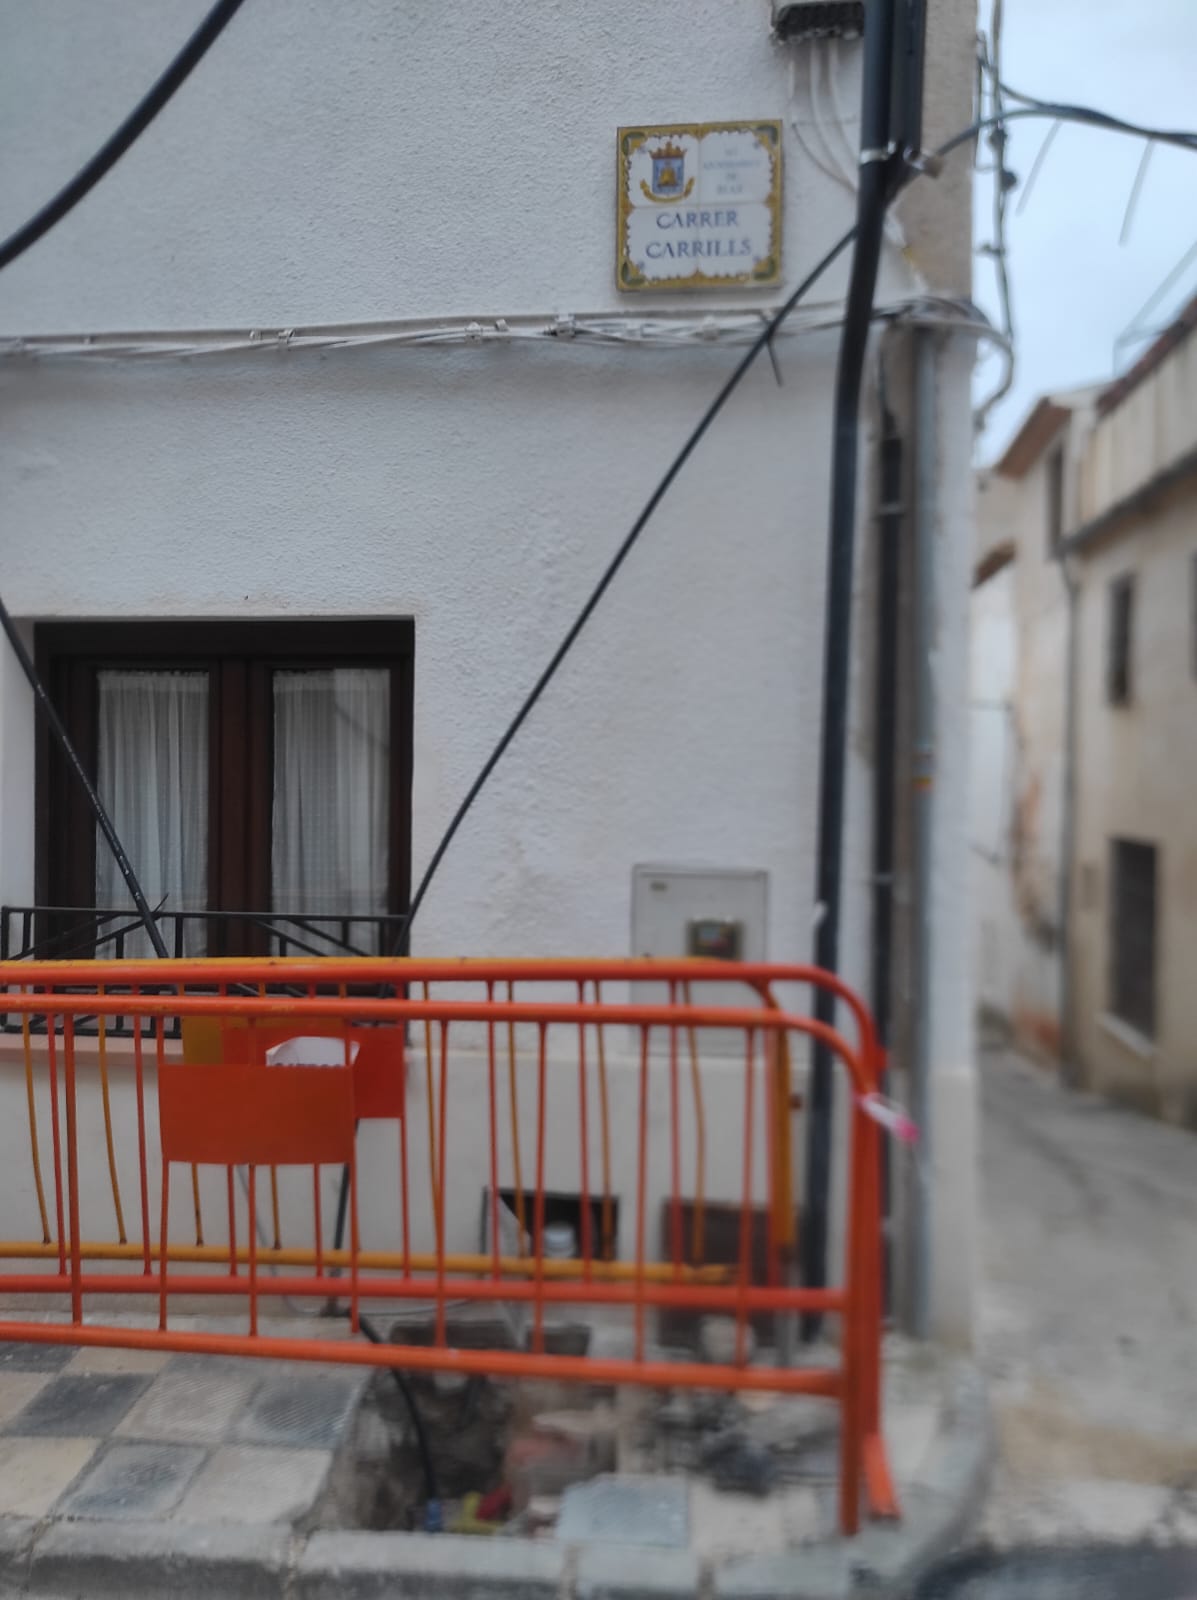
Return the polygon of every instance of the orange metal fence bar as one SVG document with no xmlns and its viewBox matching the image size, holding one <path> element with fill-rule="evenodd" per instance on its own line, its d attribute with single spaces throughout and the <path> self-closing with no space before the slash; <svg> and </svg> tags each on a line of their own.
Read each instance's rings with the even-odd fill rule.
<svg viewBox="0 0 1197 1600">
<path fill-rule="evenodd" d="M 0 1271 L 0 1293 L 67 1295 L 70 1326 L 0 1322 L 0 1337 L 264 1355 L 585 1381 L 826 1394 L 842 1407 L 840 1515 L 846 1533 L 857 1527 L 862 1489 L 874 1512 L 893 1513 L 894 1499 L 880 1429 L 880 1131 L 862 1107 L 880 1081 L 881 1060 L 869 1012 L 842 980 L 813 968 L 684 961 L 504 962 L 333 960 L 0 963 L 4 1010 L 20 1016 L 42 1239 L 0 1241 L 0 1259 L 57 1265 L 57 1271 Z M 841 1065 L 854 1097 L 847 1176 L 848 1224 L 843 1287 L 816 1291 L 792 1285 L 780 1266 L 792 1253 L 789 1036 L 795 1032 L 824 1043 Z M 706 1118 L 698 1042 L 712 1028 L 744 1035 L 738 1249 L 730 1269 L 705 1264 Z M 449 1249 L 450 1031 L 467 1023 L 484 1025 L 489 1236 L 478 1254 Z M 334 1339 L 283 1340 L 263 1333 L 260 1299 L 333 1297 L 347 1267 L 351 1328 L 361 1299 L 433 1302 L 434 1345 L 361 1346 Z M 422 1023 L 424 1027 L 433 1252 L 413 1248 L 401 1052 L 397 1095 L 365 1087 L 354 1058 L 373 1044 Z M 576 1042 L 580 1256 L 576 1261 L 546 1260 L 549 1044 L 564 1028 Z M 354 1108 L 358 1082 L 399 1125 L 397 1250 L 362 1249 Z M 79 1057 L 81 1018 L 98 1029 L 101 1104 L 119 1242 L 83 1241 L 80 1226 L 80 1075 L 91 1063 Z M 625 1026 L 637 1042 L 632 1259 L 616 1261 L 607 1029 Z M 817 1311 L 843 1318 L 840 1366 L 806 1370 L 748 1363 L 748 1322 L 762 1312 L 793 1315 Z M 132 1019 L 141 1240 L 126 1240 L 109 1087 L 108 1018 Z M 553 1356 L 545 1352 L 545 1308 L 569 1304 L 630 1310 L 634 1353 L 629 1361 Z M 647 1312 L 667 1309 L 732 1316 L 735 1359 L 726 1365 L 647 1359 Z M 529 1305 L 533 1321 L 529 1351 L 463 1351 L 448 1346 L 446 1310 L 452 1300 Z M 166 1025 L 269 1030 L 244 1062 L 187 1065 L 166 1048 Z M 496 1027 L 507 1026 L 511 1143 L 520 1253 L 501 1252 Z M 56 1233 L 52 1238 L 37 1159 L 30 1018 L 43 1021 L 51 1109 Z M 534 1182 L 530 1231 L 521 1159 L 516 1033 L 519 1024 L 537 1028 Z M 181 1296 L 235 1297 L 248 1302 L 247 1335 L 192 1335 L 169 1326 L 170 1305 Z M 312 1175 L 312 1243 L 283 1247 L 278 1170 L 305 1162 Z M 161 1128 L 162 1186 L 158 1243 L 151 1238 L 143 1033 L 153 1035 Z M 159 1329 L 103 1329 L 84 1324 L 85 1297 L 147 1294 L 159 1299 Z M 344 1059 L 336 1068 L 267 1066 L 264 1039 L 308 1032 L 341 1038 Z M 349 1246 L 330 1250 L 323 1235 L 319 1165 L 344 1159 L 349 1172 Z M 821 986 L 840 998 L 856 1026 L 853 1046 L 833 1027 L 778 1004 L 777 985 Z M 601 1249 L 597 1260 L 592 1231 L 587 1028 L 596 1028 L 602 1180 Z M 680 1034 L 689 1050 L 695 1141 L 692 1238 L 683 1239 Z M 228 1243 L 205 1245 L 199 1172 L 207 1164 L 225 1168 Z M 170 1169 L 175 1161 L 191 1166 L 196 1244 L 172 1244 L 169 1231 Z M 753 1281 L 757 1116 L 763 1138 L 768 1254 L 764 1282 Z M 648 1259 L 649 1177 L 664 1194 L 665 1261 Z M 660 984 L 661 1003 L 605 1003 L 603 983 Z M 270 1170 L 272 1231 L 259 1239 L 257 1166 Z M 573 999 L 517 999 L 516 984 L 566 985 Z M 654 1029 L 664 1041 L 665 1104 L 652 1094 Z M 245 1245 L 239 1244 L 234 1168 L 243 1169 L 248 1221 Z M 691 984 L 702 982 L 736 1003 L 693 1005 Z M 483 987 L 483 999 L 439 998 L 440 983 Z M 664 1130 L 658 1170 L 649 1135 L 654 1104 Z M 62 1058 L 65 1134 L 58 1117 Z"/>
</svg>

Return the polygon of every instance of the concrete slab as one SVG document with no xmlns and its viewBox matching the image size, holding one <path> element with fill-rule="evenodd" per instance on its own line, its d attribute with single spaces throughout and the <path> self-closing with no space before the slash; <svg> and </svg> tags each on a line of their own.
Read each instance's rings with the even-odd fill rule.
<svg viewBox="0 0 1197 1600">
<path fill-rule="evenodd" d="M 267 1378 L 259 1387 L 234 1425 L 230 1437 L 233 1442 L 272 1444 L 297 1448 L 312 1447 L 331 1449 L 338 1443 L 367 1375 L 309 1375 L 303 1372 L 293 1375 Z"/>
<path fill-rule="evenodd" d="M 214 1523 L 292 1523 L 308 1512 L 318 1498 L 331 1471 L 332 1456 L 324 1450 L 296 1450 L 257 1445 L 227 1445 L 214 1450 L 185 1491 L 172 1516 L 177 1520 Z"/>
<path fill-rule="evenodd" d="M 156 1374 L 173 1360 L 169 1351 L 111 1348 L 97 1346 L 80 1348 L 65 1369 L 71 1373 L 132 1374 Z"/>
<path fill-rule="evenodd" d="M 139 1521 L 164 1515 L 174 1509 L 206 1457 L 203 1448 L 197 1445 L 118 1443 L 109 1445 L 59 1503 L 56 1509 L 63 1516 L 112 1520 Z"/>
<path fill-rule="evenodd" d="M 54 1377 L 23 1410 L 10 1421 L 7 1431 L 25 1436 L 102 1437 L 110 1433 L 151 1382 L 150 1376 L 142 1374 L 85 1374 L 60 1373 Z"/>
<path fill-rule="evenodd" d="M 883 1429 L 892 1472 L 899 1482 L 914 1477 L 931 1449 L 940 1420 L 940 1406 L 925 1400 L 917 1403 L 891 1403 L 885 1407 Z"/>
<path fill-rule="evenodd" d="M 836 1490 L 818 1486 L 800 1486 L 784 1490 L 780 1496 L 784 1543 L 791 1548 L 806 1544 L 818 1538 L 832 1536 L 836 1530 L 837 1507 Z"/>
<path fill-rule="evenodd" d="M 579 1552 L 575 1577 L 574 1592 L 577 1600 L 692 1600 L 700 1591 L 701 1563 L 695 1551 L 662 1548 L 589 1545 Z"/>
<path fill-rule="evenodd" d="M 17 1370 L 0 1370 L 0 1428 L 4 1427 L 29 1404 L 52 1381 L 52 1372 L 33 1372 Z"/>
<path fill-rule="evenodd" d="M 0 1371 L 53 1372 L 61 1369 L 70 1363 L 76 1353 L 74 1347 L 57 1344 L 36 1343 L 0 1343 Z"/>
<path fill-rule="evenodd" d="M 611 1542 L 635 1545 L 686 1548 L 690 1538 L 689 1479 L 678 1477 L 608 1474 L 568 1487 L 563 1494 L 556 1532 L 557 1542 Z"/>
<path fill-rule="evenodd" d="M 122 1600 L 139 1595 L 148 1600 L 259 1600 L 284 1600 L 291 1537 L 289 1530 L 278 1528 L 215 1527 L 172 1523 L 96 1522 L 61 1522 L 47 1529 L 34 1547 L 26 1594 L 45 1600 L 102 1596 Z"/>
<path fill-rule="evenodd" d="M 33 1545 L 41 1529 L 40 1520 L 30 1516 L 0 1515 L 0 1594 L 6 1595 L 22 1593 L 27 1582 L 30 1557 Z"/>
<path fill-rule="evenodd" d="M 704 1480 L 696 1479 L 690 1484 L 689 1499 L 690 1544 L 702 1557 L 711 1559 L 783 1548 L 787 1542 L 782 1494 L 773 1494 L 763 1497 L 720 1491 Z"/>
<path fill-rule="evenodd" d="M 171 1362 L 149 1381 L 148 1387 L 115 1428 L 116 1435 L 127 1438 L 217 1445 L 225 1439 L 237 1418 L 245 1414 L 262 1380 L 262 1374 L 244 1371 L 245 1363 L 233 1371 L 220 1366 L 211 1367 L 189 1360 L 182 1363 Z"/>
<path fill-rule="evenodd" d="M 100 1439 L 0 1437 L 0 1514 L 41 1518 L 46 1515 L 93 1458 L 100 1447 Z"/>
<path fill-rule="evenodd" d="M 314 1534 L 297 1562 L 295 1600 L 557 1600 L 566 1591 L 566 1550 L 550 1542 L 442 1535 L 335 1532 Z"/>
</svg>

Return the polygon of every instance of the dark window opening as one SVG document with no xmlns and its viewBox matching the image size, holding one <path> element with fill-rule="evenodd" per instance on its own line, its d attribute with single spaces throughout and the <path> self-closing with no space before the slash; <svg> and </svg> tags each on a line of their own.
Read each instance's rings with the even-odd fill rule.
<svg viewBox="0 0 1197 1600">
<path fill-rule="evenodd" d="M 40 670 L 82 760 L 111 814 L 151 905 L 162 905 L 164 935 L 173 954 L 208 955 L 382 953 L 409 894 L 413 626 L 409 619 L 328 622 L 101 623 L 41 625 L 35 636 Z M 103 910 L 129 907 L 128 891 L 61 756 L 42 734 L 38 752 L 37 899 L 43 907 Z M 41 916 L 38 937 L 56 955 L 141 956 L 151 952 L 144 933 L 120 918 L 100 924 L 53 911 Z"/>
<path fill-rule="evenodd" d="M 1115 838 L 1111 843 L 1110 963 L 1110 1007 L 1113 1014 L 1149 1038 L 1156 1036 L 1157 848 L 1150 844 Z"/>
<path fill-rule="evenodd" d="M 1048 555 L 1054 557 L 1058 551 L 1064 535 L 1064 508 L 1065 456 L 1063 446 L 1058 446 L 1048 457 L 1046 463 L 1046 506 Z"/>
<path fill-rule="evenodd" d="M 1107 685 L 1107 702 L 1115 707 L 1129 704 L 1132 693 L 1132 672 L 1134 575 L 1126 574 L 1111 582 L 1108 594 Z"/>
<path fill-rule="evenodd" d="M 706 1201 L 699 1216 L 696 1201 L 683 1198 L 680 1208 L 682 1258 L 710 1265 L 740 1266 L 743 1231 L 743 1210 L 739 1204 Z M 761 1208 L 753 1208 L 750 1218 L 748 1280 L 751 1285 L 763 1287 L 770 1283 L 769 1214 Z M 696 1345 L 703 1314 L 671 1307 L 661 1309 L 658 1318 L 658 1339 L 669 1347 L 691 1347 Z M 673 1259 L 675 1226 L 672 1203 L 667 1199 L 661 1203 L 659 1226 L 661 1259 Z M 775 1341 L 776 1319 L 772 1312 L 755 1312 L 749 1320 L 759 1344 L 768 1345 Z M 696 1221 L 700 1224 L 696 1239 Z"/>
<path fill-rule="evenodd" d="M 572 1246 L 569 1259 L 581 1259 L 584 1253 L 583 1204 L 580 1195 L 545 1190 L 543 1215 L 547 1249 L 551 1252 L 556 1241 L 565 1242 L 565 1230 L 572 1230 Z M 595 1260 L 618 1258 L 619 1203 L 617 1199 L 590 1195 L 587 1203 L 590 1219 L 590 1255 Z M 534 1191 L 523 1191 L 521 1209 L 519 1192 L 513 1188 L 499 1188 L 498 1200 L 510 1215 L 505 1222 L 509 1229 L 511 1218 L 522 1219 L 526 1244 L 534 1250 L 537 1230 L 536 1196 Z M 493 1241 L 489 1221 L 489 1191 L 483 1191 L 483 1253 L 490 1253 Z M 604 1225 L 610 1236 L 604 1240 Z"/>
</svg>

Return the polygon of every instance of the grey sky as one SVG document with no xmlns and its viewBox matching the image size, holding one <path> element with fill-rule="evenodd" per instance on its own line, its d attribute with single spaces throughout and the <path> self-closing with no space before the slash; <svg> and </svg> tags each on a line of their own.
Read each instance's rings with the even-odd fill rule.
<svg viewBox="0 0 1197 1600">
<path fill-rule="evenodd" d="M 981 459 L 990 459 L 1003 446 L 1035 399 L 1044 392 L 1113 376 L 1113 342 L 1142 304 L 1197 238 L 1197 154 L 1156 146 L 1126 247 L 1118 245 L 1123 216 L 1143 147 L 1141 141 L 1066 124 L 1059 132 L 1022 214 L 1018 215 L 1019 192 L 1011 199 L 1008 228 L 1017 339 L 1017 370 L 1014 391 L 995 411 L 982 444 Z M 1092 106 L 1159 127 L 1197 128 L 1197 0 L 1005 0 L 1003 77 L 1025 93 Z M 1025 181 L 1049 124 L 1030 121 L 1012 125 L 1007 164 Z M 998 308 L 992 264 L 981 255 L 976 262 L 976 299 L 994 316 Z M 980 244 L 991 239 L 991 176 L 978 176 L 976 236 Z M 1196 262 L 1162 308 L 1165 319 L 1197 289 Z M 1001 368 L 995 355 L 978 372 L 978 395 L 994 387 Z"/>
</svg>

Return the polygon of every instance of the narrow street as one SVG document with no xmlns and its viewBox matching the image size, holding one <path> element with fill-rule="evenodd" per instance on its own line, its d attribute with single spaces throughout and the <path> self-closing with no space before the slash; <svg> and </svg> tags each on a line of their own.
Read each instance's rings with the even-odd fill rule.
<svg viewBox="0 0 1197 1600">
<path fill-rule="evenodd" d="M 1061 1088 L 1049 1075 L 1002 1047 L 984 1046 L 980 1058 L 982 1113 L 980 1360 L 990 1383 L 1000 1454 L 988 1504 L 974 1542 L 1009 1554 L 957 1565 L 924 1591 L 930 1600 L 1015 1600 L 1077 1594 L 1092 1600 L 1119 1595 L 1152 1600 L 1197 1594 L 1197 1137 Z M 1160 1555 L 1155 1547 L 1178 1544 L 1193 1548 Z M 1027 1546 L 1059 1553 L 1028 1557 Z"/>
</svg>

